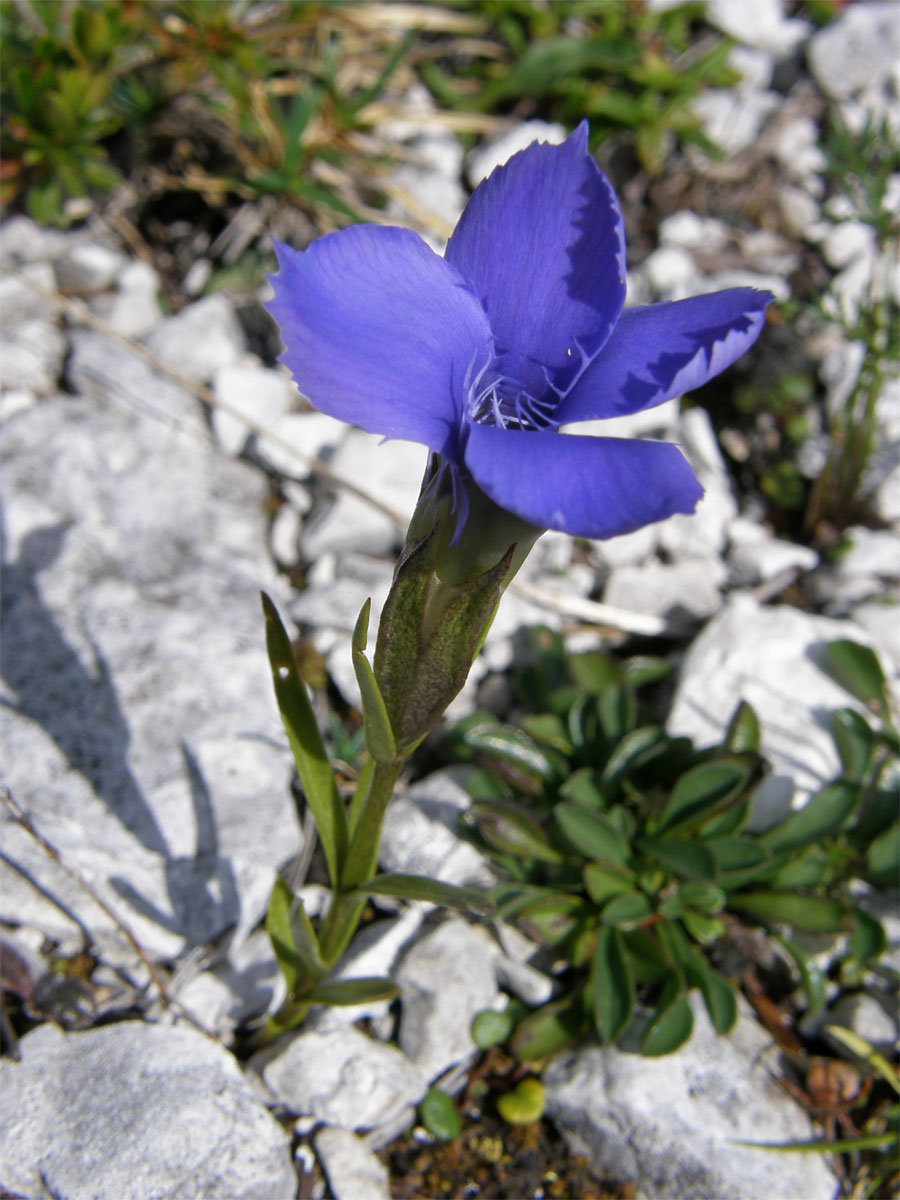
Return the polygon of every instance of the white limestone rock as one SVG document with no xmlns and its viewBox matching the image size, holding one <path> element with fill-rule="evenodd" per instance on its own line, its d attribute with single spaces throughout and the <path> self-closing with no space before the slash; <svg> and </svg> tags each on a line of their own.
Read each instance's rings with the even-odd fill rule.
<svg viewBox="0 0 900 1200">
<path fill-rule="evenodd" d="M 349 433 L 347 425 L 326 414 L 315 411 L 302 412 L 289 412 L 273 420 L 268 427 L 268 435 L 259 435 L 255 447 L 257 456 L 267 469 L 286 478 L 297 480 L 308 478 L 310 474 L 309 461 L 313 459 L 328 459 Z M 288 385 L 293 387 L 285 374 Z"/>
<path fill-rule="evenodd" d="M 808 48 L 808 63 L 815 80 L 825 94 L 835 99 L 846 99 L 872 86 L 878 86 L 889 79 L 900 54 L 900 22 L 897 18 L 897 4 L 889 2 L 863 2 L 848 6 L 839 17 L 814 35 Z"/>
<path fill-rule="evenodd" d="M 391 1200 L 390 1181 L 386 1167 L 361 1138 L 348 1130 L 337 1127 L 325 1126 L 316 1133 L 314 1141 L 316 1152 L 327 1178 L 334 1200 Z"/>
<path fill-rule="evenodd" d="M 532 120 L 523 122 L 479 145 L 468 157 L 466 172 L 469 183 L 473 188 L 490 175 L 495 168 L 505 163 L 514 155 L 535 142 L 542 142 L 559 145 L 566 140 L 568 133 L 564 126 L 539 120 Z"/>
<path fill-rule="evenodd" d="M 812 27 L 806 21 L 785 17 L 783 0 L 755 0 L 749 4 L 744 0 L 707 0 L 706 17 L 709 22 L 741 43 L 763 50 L 779 59 L 789 56 L 809 36 Z"/>
<path fill-rule="evenodd" d="M 809 1117 L 775 1080 L 778 1068 L 771 1056 L 772 1040 L 742 1002 L 737 1027 L 727 1037 L 716 1036 L 699 995 L 691 993 L 695 1032 L 689 1042 L 674 1054 L 651 1059 L 616 1047 L 589 1046 L 554 1058 L 543 1074 L 548 1115 L 564 1135 L 573 1153 L 587 1155 L 598 1173 L 633 1182 L 644 1200 L 678 1196 L 679 1200 L 758 1200 L 762 1196 L 833 1200 L 837 1183 L 823 1156 L 768 1152 L 742 1147 L 740 1140 L 784 1142 L 810 1139 L 814 1133 Z"/>
<path fill-rule="evenodd" d="M 791 543 L 771 537 L 764 536 L 756 541 L 747 541 L 731 547 L 728 557 L 729 572 L 732 582 L 738 586 L 754 586 L 770 581 L 789 571 L 799 574 L 815 569 L 819 563 L 819 555 L 809 547 Z"/>
<path fill-rule="evenodd" d="M 869 644 L 865 631 L 856 623 L 815 616 L 787 606 L 765 608 L 746 593 L 736 593 L 693 643 L 683 661 L 668 724 L 669 734 L 691 736 L 700 747 L 719 742 L 740 699 L 750 703 L 760 719 L 762 752 L 771 762 L 772 770 L 755 791 L 750 828 L 766 827 L 793 808 L 803 807 L 810 794 L 840 773 L 840 763 L 830 730 L 830 712 L 853 704 L 852 698 L 817 665 L 825 642 L 846 638 Z"/>
<path fill-rule="evenodd" d="M 216 371 L 212 381 L 212 389 L 219 406 L 213 409 L 211 420 L 213 431 L 219 443 L 228 454 L 238 456 L 246 449 L 248 441 L 260 427 L 266 429 L 288 414 L 293 402 L 293 390 L 283 372 L 265 367 L 251 355 Z"/>
<path fill-rule="evenodd" d="M 191 304 L 175 315 L 164 319 L 152 329 L 146 339 L 147 347 L 170 367 L 195 383 L 208 383 L 218 370 L 236 363 L 246 349 L 244 335 L 230 300 L 221 293 L 215 293 Z"/>
<path fill-rule="evenodd" d="M 231 1054 L 192 1028 L 156 1026 L 132 1021 L 69 1034 L 47 1023 L 20 1040 L 21 1061 L 5 1059 L 0 1064 L 0 1083 L 5 1101 L 0 1109 L 0 1133 L 4 1147 L 4 1185 L 30 1200 L 49 1195 L 109 1200 L 146 1200 L 151 1196 L 183 1198 L 203 1196 L 213 1200 L 293 1200 L 297 1186 L 287 1135 L 259 1100 Z"/>
<path fill-rule="evenodd" d="M 5 331 L 0 338 L 0 366 L 3 388 L 13 390 L 28 390 L 39 395 L 48 395 L 57 389 L 62 372 L 67 346 L 65 335 L 54 323 L 38 318 L 23 320 Z"/>
<path fill-rule="evenodd" d="M 80 294 L 89 294 L 104 291 L 112 286 L 118 274 L 125 265 L 126 259 L 121 252 L 100 242 L 79 240 L 70 246 L 54 263 L 57 285 L 62 291 Z"/>
<path fill-rule="evenodd" d="M 290 1111 L 348 1130 L 367 1130 L 387 1125 L 418 1104 L 427 1090 L 428 1082 L 424 1072 L 395 1047 L 383 1044 L 352 1028 L 344 1027 L 323 1032 L 303 1032 L 277 1044 L 273 1051 L 262 1052 L 259 1061 L 264 1082 L 271 1091 Z"/>
<path fill-rule="evenodd" d="M 704 489 L 704 493 L 693 515 L 677 514 L 658 526 L 658 544 L 675 559 L 688 557 L 714 558 L 720 555 L 726 543 L 729 526 L 737 514 L 737 505 L 732 492 L 731 481 L 708 414 L 703 408 L 694 408 L 683 413 L 680 419 L 678 441 Z"/>
<path fill-rule="evenodd" d="M 395 976 L 402 990 L 401 1020 L 398 1040 L 400 1047 L 431 1081 L 476 1051 L 470 1032 L 471 1021 L 480 1010 L 494 1007 L 502 1001 L 495 979 L 494 963 L 497 957 L 496 945 L 485 930 L 452 916 L 418 941 L 406 954 Z"/>
<path fill-rule="evenodd" d="M 126 337 L 137 339 L 144 338 L 162 319 L 159 298 L 161 284 L 158 274 L 149 263 L 136 259 L 126 263 L 117 274 L 115 292 L 92 296 L 89 301 L 91 311 L 104 320 L 114 331 Z"/>
<path fill-rule="evenodd" d="M 637 565 L 626 565 L 613 569 L 603 592 L 603 602 L 616 608 L 679 620 L 697 621 L 712 616 L 719 609 L 722 597 L 721 589 L 727 580 L 727 570 L 718 558 L 685 558 L 669 564 L 653 561 Z"/>
</svg>

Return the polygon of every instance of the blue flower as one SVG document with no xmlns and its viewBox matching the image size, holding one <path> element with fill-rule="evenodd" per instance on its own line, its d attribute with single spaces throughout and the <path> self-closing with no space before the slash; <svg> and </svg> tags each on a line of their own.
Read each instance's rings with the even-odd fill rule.
<svg viewBox="0 0 900 1200">
<path fill-rule="evenodd" d="M 537 527 L 593 538 L 609 538 L 678 513 L 692 513 L 703 491 L 678 446 L 666 442 L 560 434 L 563 425 L 636 413 L 694 389 L 730 366 L 758 337 L 771 294 L 746 287 L 624 311 L 626 262 L 623 222 L 615 192 L 587 150 L 587 126 L 583 123 L 562 145 L 534 144 L 515 156 L 475 190 L 441 258 L 410 230 L 359 225 L 322 237 L 301 253 L 276 243 L 279 266 L 269 310 L 281 328 L 285 362 L 301 391 L 317 409 L 373 432 L 425 444 L 450 470 L 460 532 L 468 511 L 466 496 L 473 483 L 499 506 Z"/>
</svg>

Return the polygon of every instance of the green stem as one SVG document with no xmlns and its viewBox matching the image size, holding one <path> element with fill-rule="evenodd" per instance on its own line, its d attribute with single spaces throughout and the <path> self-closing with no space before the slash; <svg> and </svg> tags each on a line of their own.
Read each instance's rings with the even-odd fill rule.
<svg viewBox="0 0 900 1200">
<path fill-rule="evenodd" d="M 323 959 L 330 964 L 335 963 L 343 953 L 355 932 L 367 898 L 353 894 L 355 889 L 372 876 L 376 867 L 384 814 L 402 765 L 402 758 L 388 763 L 376 763 L 368 776 L 368 786 L 358 812 L 347 855 L 341 872 L 340 891 L 334 895 L 319 932 L 320 949 Z"/>
</svg>

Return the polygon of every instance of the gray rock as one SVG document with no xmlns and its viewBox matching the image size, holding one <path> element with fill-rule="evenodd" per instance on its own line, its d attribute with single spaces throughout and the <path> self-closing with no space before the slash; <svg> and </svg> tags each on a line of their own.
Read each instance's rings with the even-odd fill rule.
<svg viewBox="0 0 900 1200">
<path fill-rule="evenodd" d="M 645 1200 L 757 1200 L 763 1196 L 833 1200 L 837 1183 L 822 1156 L 768 1152 L 739 1146 L 738 1140 L 785 1142 L 810 1139 L 814 1133 L 808 1116 L 773 1078 L 778 1068 L 768 1060 L 772 1041 L 752 1015 L 743 1010 L 735 1029 L 726 1037 L 717 1037 L 696 992 L 692 994 L 695 1032 L 687 1045 L 674 1054 L 652 1059 L 611 1047 L 588 1047 L 554 1059 L 543 1074 L 548 1114 L 567 1139 L 573 1153 L 587 1154 L 598 1173 L 633 1182 Z"/>
<path fill-rule="evenodd" d="M 36 262 L 18 266 L 15 271 L 4 275 L 0 280 L 0 316 L 4 338 L 13 327 L 29 320 L 41 320 L 52 324 L 60 313 L 60 304 L 52 298 L 56 290 L 55 278 L 52 267 L 47 262 Z"/>
<path fill-rule="evenodd" d="M 752 586 L 772 580 L 786 572 L 792 571 L 798 574 L 815 569 L 819 562 L 819 557 L 811 548 L 770 537 L 763 536 L 753 542 L 749 540 L 732 547 L 729 553 L 729 566 L 732 582 L 739 586 Z"/>
<path fill-rule="evenodd" d="M 199 1020 L 209 1031 L 223 1038 L 228 1038 L 239 1025 L 275 1011 L 286 997 L 285 983 L 274 955 L 271 942 L 265 930 L 257 929 L 247 939 L 230 948 L 224 960 L 198 972 L 180 988 L 172 988 L 180 1005 Z"/>
<path fill-rule="evenodd" d="M 677 440 L 683 445 L 685 454 L 705 491 L 693 515 L 677 514 L 658 526 L 658 544 L 673 558 L 714 558 L 720 555 L 725 545 L 730 524 L 737 514 L 737 505 L 732 492 L 730 478 L 708 414 L 704 409 L 694 408 L 681 415 Z"/>
<path fill-rule="evenodd" d="M 297 1190 L 288 1137 L 257 1098 L 229 1052 L 194 1030 L 127 1022 L 69 1035 L 51 1025 L 41 1026 L 20 1041 L 21 1061 L 0 1063 L 4 1102 L 0 1116 L 4 1154 L 4 1185 L 31 1200 L 53 1195 L 78 1200 L 147 1200 L 151 1195 L 179 1200 L 292 1200 Z"/>
<path fill-rule="evenodd" d="M 783 0 L 756 0 L 750 5 L 741 0 L 708 0 L 706 14 L 708 21 L 745 45 L 760 48 L 778 58 L 789 56 L 812 30 L 808 22 L 785 17 Z"/>
<path fill-rule="evenodd" d="M 240 455 L 246 447 L 248 440 L 258 427 L 268 428 L 289 412 L 293 401 L 293 390 L 288 379 L 282 371 L 266 368 L 255 358 L 249 357 L 218 369 L 213 377 L 212 388 L 219 406 L 212 411 L 212 428 L 219 443 L 228 454 Z"/>
<path fill-rule="evenodd" d="M 388 807 L 383 827 L 379 861 L 384 871 L 418 874 L 453 884 L 491 887 L 495 880 L 482 855 L 471 845 L 460 837 L 457 831 L 459 817 L 470 805 L 470 796 L 449 771 L 438 771 L 394 798 Z"/>
<path fill-rule="evenodd" d="M 888 79 L 900 55 L 900 24 L 895 3 L 858 3 L 850 6 L 836 19 L 814 35 L 808 48 L 809 67 L 817 83 L 825 94 L 835 99 L 845 99 L 867 88 L 879 85 Z"/>
<path fill-rule="evenodd" d="M 328 1179 L 330 1188 L 335 1200 L 391 1200 L 389 1176 L 387 1170 L 381 1161 L 367 1146 L 364 1141 L 348 1130 L 334 1127 L 324 1127 L 317 1132 L 314 1139 L 316 1152 Z"/>
<path fill-rule="evenodd" d="M 65 336 L 53 323 L 38 318 L 23 321 L 4 331 L 0 344 L 2 359 L 2 384 L 5 389 L 26 389 L 38 395 L 47 395 L 56 390 L 61 375 L 67 347 Z"/>
<path fill-rule="evenodd" d="M 305 412 L 289 413 L 273 421 L 268 428 L 268 436 L 260 435 L 256 443 L 256 452 L 267 469 L 291 479 L 305 479 L 310 475 L 309 460 L 319 458 L 330 458 L 334 450 L 348 434 L 348 426 L 323 413 L 311 411 Z"/>
<path fill-rule="evenodd" d="M 402 989 L 402 1000 L 399 1045 L 431 1081 L 476 1051 L 470 1032 L 471 1022 L 478 1011 L 497 1005 L 500 1001 L 493 968 L 497 953 L 496 945 L 485 931 L 451 917 L 416 943 L 404 958 L 395 976 Z"/>
<path fill-rule="evenodd" d="M 890 1055 L 895 1051 L 900 1033 L 900 1021 L 898 1021 L 896 996 L 864 991 L 843 994 L 828 1015 L 827 1024 L 849 1029 L 884 1054 Z"/>
<path fill-rule="evenodd" d="M 719 609 L 722 597 L 720 589 L 726 582 L 727 572 L 720 560 L 711 558 L 685 558 L 669 564 L 653 561 L 639 565 L 617 567 L 612 572 L 603 593 L 604 603 L 626 610 L 682 620 L 694 621 L 712 616 Z"/>
<path fill-rule="evenodd" d="M 216 454 L 199 424 L 175 427 L 121 401 L 151 396 L 157 411 L 189 412 L 190 396 L 151 372 L 137 356 L 92 333 L 75 338 L 72 378 L 83 383 L 92 398 L 54 397 L 16 415 L 4 428 L 4 654 L 1 666 L 8 710 L 2 726 L 8 783 L 17 800 L 71 866 L 81 871 L 153 956 L 170 959 L 237 926 L 236 941 L 245 936 L 265 910 L 275 869 L 299 847 L 300 832 L 287 788 L 290 767 L 270 684 L 258 598 L 261 585 L 278 595 L 278 581 L 264 551 L 263 482 L 252 470 Z M 31 924 L 71 946 L 81 944 L 83 930 L 111 963 L 132 962 L 133 952 L 115 924 L 18 826 L 6 828 L 5 850 L 19 872 L 3 867 L 2 919 Z"/>
<path fill-rule="evenodd" d="M 418 1105 L 429 1085 L 425 1073 L 396 1048 L 379 1043 L 353 1028 L 346 1027 L 323 1032 L 312 1031 L 299 1034 L 264 1054 L 263 1079 L 274 1095 L 293 1112 L 348 1130 L 371 1129 L 394 1121 L 405 1111 Z"/>
<path fill-rule="evenodd" d="M 100 242 L 86 241 L 76 241 L 55 262 L 56 281 L 60 290 L 82 294 L 99 292 L 110 288 L 126 261 L 120 252 Z"/>
<path fill-rule="evenodd" d="M 701 122 L 705 132 L 727 155 L 736 155 L 750 148 L 756 142 L 765 123 L 772 113 L 777 110 L 781 100 L 777 93 L 766 91 L 753 91 L 741 93 L 728 89 L 710 88 L 698 94 L 691 102 L 691 107 Z"/>
<path fill-rule="evenodd" d="M 145 337 L 162 319 L 158 296 L 161 289 L 159 277 L 151 265 L 141 260 L 134 260 L 127 263 L 117 275 L 115 293 L 93 296 L 89 302 L 92 311 L 108 323 L 114 331 L 124 336 L 139 339 Z"/>
<path fill-rule="evenodd" d="M 855 526 L 846 530 L 844 536 L 851 544 L 850 548 L 840 556 L 836 564 L 837 573 L 844 576 L 879 576 L 885 579 L 893 579 L 900 576 L 900 532 L 891 529 L 873 530 L 863 526 Z"/>
<path fill-rule="evenodd" d="M 146 339 L 147 347 L 169 366 L 194 382 L 203 383 L 210 381 L 217 371 L 235 363 L 245 351 L 245 339 L 231 303 L 222 293 L 216 293 L 192 303 L 177 314 L 166 318 L 153 328 Z"/>
<path fill-rule="evenodd" d="M 68 244 L 70 235 L 58 229 L 41 226 L 24 215 L 15 215 L 0 225 L 0 263 L 5 269 L 23 263 L 43 262 L 53 258 L 64 250 Z"/>
<path fill-rule="evenodd" d="M 845 637 L 868 644 L 871 640 L 856 623 L 815 616 L 787 606 L 764 608 L 748 594 L 736 593 L 693 643 L 683 661 L 668 724 L 670 734 L 690 736 L 701 746 L 719 742 L 740 699 L 750 703 L 760 719 L 762 751 L 772 764 L 772 770 L 755 791 L 751 826 L 763 828 L 793 807 L 802 807 L 809 795 L 840 773 L 840 763 L 829 728 L 832 711 L 853 704 L 851 697 L 817 666 L 824 643 Z"/>
</svg>

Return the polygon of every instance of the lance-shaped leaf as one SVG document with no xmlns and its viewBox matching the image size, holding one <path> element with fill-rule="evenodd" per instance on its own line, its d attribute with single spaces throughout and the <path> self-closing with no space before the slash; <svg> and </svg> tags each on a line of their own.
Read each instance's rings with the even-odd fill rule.
<svg viewBox="0 0 900 1200">
<path fill-rule="evenodd" d="M 262 593 L 262 602 L 266 623 L 267 650 L 272 672 L 276 697 L 307 803 L 313 816 L 326 859 L 332 883 L 337 885 L 347 845 L 347 828 L 346 815 L 306 691 L 299 674 L 290 641 L 274 605 L 268 596 Z"/>
<path fill-rule="evenodd" d="M 747 702 L 742 700 L 738 705 L 730 721 L 725 735 L 724 742 L 728 749 L 737 753 L 748 751 L 755 752 L 759 750 L 760 744 L 760 730 L 758 718 L 756 712 Z"/>
<path fill-rule="evenodd" d="M 678 878 L 710 882 L 716 879 L 717 874 L 715 857 L 710 849 L 701 841 L 684 840 L 676 838 L 648 838 L 637 841 L 638 848 L 672 871 Z"/>
<path fill-rule="evenodd" d="M 693 1029 L 693 1014 L 684 987 L 683 981 L 679 974 L 672 974 L 666 982 L 641 1042 L 641 1052 L 647 1056 L 661 1056 L 675 1051 L 688 1040 Z"/>
<path fill-rule="evenodd" d="M 497 801 L 480 801 L 473 802 L 471 810 L 478 822 L 478 827 L 486 841 L 495 847 L 519 858 L 532 858 L 539 861 L 557 864 L 565 862 L 565 855 L 553 846 L 539 823 L 513 805 Z"/>
<path fill-rule="evenodd" d="M 841 761 L 844 775 L 851 780 L 858 781 L 863 779 L 870 766 L 875 746 L 875 734 L 865 719 L 855 709 L 843 708 L 834 713 L 832 731 L 834 739 Z"/>
<path fill-rule="evenodd" d="M 615 896 L 635 891 L 635 877 L 633 872 L 625 868 L 612 866 L 608 864 L 589 863 L 584 866 L 583 877 L 587 892 L 595 903 L 602 904 Z"/>
<path fill-rule="evenodd" d="M 379 895 L 412 901 L 422 901 L 442 906 L 482 912 L 494 911 L 495 903 L 489 894 L 476 888 L 458 886 L 429 878 L 411 874 L 394 873 L 374 876 L 354 890 L 359 895 Z"/>
<path fill-rule="evenodd" d="M 318 941 L 300 898 L 294 895 L 285 881 L 280 876 L 276 879 L 266 915 L 266 929 L 286 983 L 289 996 L 295 996 L 325 975 L 328 969 L 321 957 Z"/>
<path fill-rule="evenodd" d="M 849 816 L 860 799 L 860 788 L 858 784 L 840 780 L 827 785 L 811 796 L 804 808 L 792 813 L 776 825 L 760 835 L 760 842 L 776 853 L 815 844 L 838 829 Z"/>
<path fill-rule="evenodd" d="M 842 639 L 826 644 L 824 654 L 824 668 L 830 676 L 852 695 L 887 721 L 889 717 L 889 705 L 886 680 L 877 656 L 872 649 L 849 640 Z"/>
<path fill-rule="evenodd" d="M 594 861 L 623 866 L 627 864 L 630 854 L 628 843 L 613 823 L 602 815 L 572 802 L 564 801 L 554 806 L 554 818 L 573 850 Z"/>
<path fill-rule="evenodd" d="M 739 837 L 716 837 L 709 839 L 706 843 L 716 859 L 719 875 L 723 882 L 723 886 L 732 887 L 752 878 L 768 867 L 772 860 L 771 852 L 757 841 Z"/>
<path fill-rule="evenodd" d="M 581 988 L 575 993 L 544 1005 L 528 1017 L 519 1025 L 510 1041 L 510 1049 L 523 1061 L 537 1061 L 551 1056 L 574 1042 L 586 1032 L 589 1027 L 591 1018 L 590 1003 L 585 989 Z"/>
<path fill-rule="evenodd" d="M 701 823 L 707 818 L 729 807 L 740 797 L 750 780 L 754 765 L 753 758 L 730 754 L 696 766 L 680 776 L 661 814 L 655 832 L 659 834 L 676 831 L 683 832 Z"/>
<path fill-rule="evenodd" d="M 365 655 L 371 600 L 367 599 L 359 615 L 352 637 L 352 655 L 354 668 L 362 699 L 366 744 L 372 758 L 379 762 L 394 762 L 397 757 L 397 747 L 385 704 L 371 667 Z"/>
<path fill-rule="evenodd" d="M 329 983 L 322 983 L 304 997 L 307 1003 L 329 1006 L 350 1006 L 384 1000 L 391 1000 L 400 994 L 400 988 L 390 979 L 379 977 L 363 977 L 355 979 L 342 980 Z"/>
<path fill-rule="evenodd" d="M 842 904 L 830 898 L 787 891 L 748 891 L 733 893 L 728 901 L 730 907 L 765 922 L 779 922 L 807 932 L 821 933 L 842 932 L 849 924 L 846 911 Z"/>
<path fill-rule="evenodd" d="M 734 990 L 726 981 L 690 943 L 677 922 L 664 920 L 657 925 L 657 934 L 673 960 L 683 971 L 689 986 L 697 988 L 701 994 L 716 1033 L 723 1034 L 731 1030 L 737 1020 L 737 1002 Z"/>
<path fill-rule="evenodd" d="M 608 1043 L 613 1041 L 623 1030 L 631 1016 L 634 1002 L 634 984 L 619 928 L 600 926 L 597 932 L 591 968 L 592 974 L 592 994 L 595 1024 L 602 1040 Z"/>
<path fill-rule="evenodd" d="M 608 926 L 617 926 L 623 929 L 635 929 L 652 914 L 652 907 L 648 898 L 643 892 L 633 892 L 614 897 L 604 907 L 601 912 L 601 921 Z"/>
</svg>

